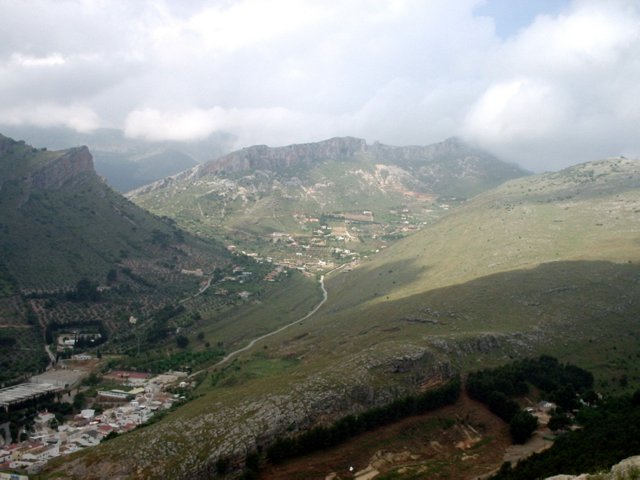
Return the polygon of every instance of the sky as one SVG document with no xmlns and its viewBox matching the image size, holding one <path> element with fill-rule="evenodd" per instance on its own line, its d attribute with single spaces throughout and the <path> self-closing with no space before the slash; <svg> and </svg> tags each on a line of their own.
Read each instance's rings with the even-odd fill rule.
<svg viewBox="0 0 640 480">
<path fill-rule="evenodd" d="M 634 0 L 78 0 L 0 0 L 0 132 L 3 125 L 65 126 L 84 132 L 103 127 L 123 129 L 128 137 L 149 140 L 197 140 L 219 131 L 232 134 L 237 148 L 255 144 L 280 145 L 317 141 L 336 136 L 354 136 L 393 145 L 428 144 L 456 136 L 534 171 L 554 170 L 576 163 L 611 156 L 640 157 L 640 1 Z"/>
</svg>

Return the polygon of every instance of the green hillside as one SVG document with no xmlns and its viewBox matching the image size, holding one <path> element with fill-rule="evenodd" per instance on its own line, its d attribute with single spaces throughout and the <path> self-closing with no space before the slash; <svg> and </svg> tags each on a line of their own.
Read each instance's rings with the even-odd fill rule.
<svg viewBox="0 0 640 480">
<path fill-rule="evenodd" d="M 117 334 L 131 315 L 146 317 L 164 305 L 178 300 L 197 291 L 202 278 L 181 272 L 199 270 L 210 275 L 216 268 L 228 265 L 231 260 L 227 250 L 215 242 L 201 240 L 182 231 L 171 220 L 154 217 L 110 189 L 94 172 L 91 154 L 85 147 L 53 152 L 33 148 L 0 135 L 0 310 L 2 318 L 0 333 L 5 339 L 0 355 L 2 370 L 1 381 L 22 373 L 37 371 L 43 367 L 45 330 L 51 335 L 66 326 L 90 325 L 92 329 L 100 328 L 110 336 Z"/>
<path fill-rule="evenodd" d="M 199 386 L 197 398 L 156 424 L 85 453 L 73 461 L 53 468 L 67 476 L 80 476 L 88 464 L 108 472 L 142 478 L 169 471 L 177 478 L 212 474 L 220 454 L 241 461 L 248 449 L 267 446 L 276 433 L 300 431 L 318 422 L 380 404 L 451 375 L 455 371 L 467 371 L 503 363 L 511 359 L 545 352 L 594 371 L 598 390 L 608 392 L 636 388 L 640 382 L 640 360 L 636 354 L 640 345 L 640 249 L 640 170 L 638 161 L 619 158 L 583 164 L 563 171 L 513 180 L 466 203 L 434 224 L 386 249 L 380 254 L 355 266 L 336 271 L 327 278 L 328 300 L 315 316 L 263 341 L 224 368 L 218 368 Z M 134 464 L 124 466 L 123 460 L 134 447 L 139 454 Z"/>
</svg>

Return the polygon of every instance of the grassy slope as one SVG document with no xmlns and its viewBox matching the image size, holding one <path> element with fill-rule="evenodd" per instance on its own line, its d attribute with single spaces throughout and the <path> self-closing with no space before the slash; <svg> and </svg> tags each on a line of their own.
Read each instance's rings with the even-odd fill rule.
<svg viewBox="0 0 640 480">
<path fill-rule="evenodd" d="M 0 158 L 0 173 L 3 183 L 0 193 L 1 214 L 0 247 L 6 268 L 17 280 L 22 289 L 72 286 L 82 276 L 103 280 L 106 273 L 124 258 L 151 260 L 159 259 L 168 260 L 177 256 L 177 264 L 184 263 L 185 267 L 195 268 L 205 256 L 210 257 L 209 265 L 226 260 L 228 255 L 222 247 L 212 242 L 205 242 L 181 233 L 175 226 L 147 213 L 107 187 L 92 171 L 80 171 L 62 185 L 50 188 L 33 187 L 27 178 L 39 169 L 64 156 L 70 151 L 53 152 L 37 150 L 20 143 L 14 143 L 12 149 Z"/>
<path fill-rule="evenodd" d="M 16 339 L 14 346 L 0 350 L 1 380 L 44 368 L 43 327 L 54 322 L 86 321 L 101 322 L 112 333 L 125 325 L 129 314 L 144 318 L 152 311 L 195 292 L 201 279 L 180 273 L 181 269 L 200 269 L 209 273 L 217 266 L 230 263 L 230 256 L 223 247 L 215 242 L 202 240 L 180 231 L 171 221 L 153 216 L 115 192 L 103 183 L 93 170 L 89 153 L 81 148 L 54 152 L 34 149 L 27 145 L 0 136 L 0 330 L 0 334 Z M 117 271 L 117 279 L 111 282 L 110 287 L 129 286 L 129 293 L 105 292 L 98 303 L 68 302 L 60 295 L 49 307 L 44 299 L 25 296 L 34 292 L 52 294 L 72 288 L 84 276 L 104 286 L 109 270 Z M 137 276 L 135 281 L 124 274 L 125 270 Z M 35 318 L 28 318 L 30 308 L 35 312 Z"/>
<path fill-rule="evenodd" d="M 607 310 L 609 320 L 619 317 L 631 327 L 636 327 L 629 312 L 637 306 L 632 292 L 638 287 L 635 281 L 640 253 L 638 249 L 640 200 L 638 162 L 616 160 L 584 165 L 565 172 L 512 181 L 476 199 L 465 208 L 458 210 L 428 229 L 402 241 L 352 272 L 333 277 L 328 283 L 331 298 L 322 321 L 353 333 L 368 332 L 357 337 L 363 344 L 385 342 L 427 334 L 464 336 L 470 333 L 527 331 L 533 329 L 544 330 L 545 323 L 566 317 L 598 319 Z M 392 328 L 399 318 L 412 317 L 441 322 L 434 324 L 405 321 L 401 332 L 392 334 L 381 330 Z M 323 324 L 319 329 L 331 331 Z"/>
<path fill-rule="evenodd" d="M 112 468 L 133 444 L 141 450 L 140 471 L 149 474 L 153 468 L 175 468 L 176 475 L 200 469 L 208 456 L 226 452 L 271 430 L 302 427 L 310 412 L 350 411 L 360 403 L 380 402 L 386 390 L 418 385 L 427 373 L 437 371 L 445 362 L 466 370 L 504 361 L 508 358 L 545 351 L 595 370 L 601 384 L 626 372 L 634 386 L 640 377 L 636 353 L 640 336 L 640 292 L 639 275 L 640 201 L 638 163 L 620 159 L 587 164 L 563 172 L 513 181 L 478 198 L 431 227 L 403 241 L 349 273 L 336 273 L 327 281 L 330 299 L 313 319 L 269 339 L 219 374 L 215 386 L 207 379 L 200 390 L 205 395 L 172 414 L 165 421 L 88 454 L 87 458 Z M 189 436 L 176 433 L 188 424 Z M 410 365 L 403 373 L 397 373 L 397 366 Z"/>
</svg>

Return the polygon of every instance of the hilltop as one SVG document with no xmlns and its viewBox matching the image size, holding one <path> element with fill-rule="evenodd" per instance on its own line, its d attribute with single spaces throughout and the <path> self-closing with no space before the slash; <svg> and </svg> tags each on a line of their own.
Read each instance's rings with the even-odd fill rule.
<svg viewBox="0 0 640 480">
<path fill-rule="evenodd" d="M 397 147 L 375 143 L 369 146 L 363 139 L 344 137 L 312 143 L 273 148 L 262 145 L 246 148 L 129 193 L 129 198 L 154 213 L 171 217 L 182 227 L 196 234 L 218 238 L 241 249 L 295 267 L 316 270 L 371 254 L 434 221 L 454 206 L 475 195 L 507 180 L 528 174 L 517 166 L 503 162 L 486 152 L 473 148 L 454 138 L 433 145 Z"/>
<path fill-rule="evenodd" d="M 0 332 L 4 347 L 0 356 L 3 381 L 19 374 L 40 370 L 47 362 L 44 347 L 45 336 L 50 343 L 56 332 L 72 328 L 101 333 L 103 339 L 120 333 L 132 315 L 144 318 L 163 306 L 196 292 L 202 279 L 186 272 L 211 272 L 230 263 L 230 256 L 221 245 L 193 237 L 176 226 L 172 221 L 151 215 L 112 190 L 96 174 L 90 152 L 85 146 L 59 151 L 33 148 L 23 142 L 0 136 L 0 309 L 3 319 Z"/>
<path fill-rule="evenodd" d="M 57 127 L 13 126 L 0 126 L 10 137 L 23 139 L 29 144 L 39 148 L 66 149 L 76 145 L 87 145 L 91 151 L 97 173 L 104 178 L 111 187 L 120 192 L 125 192 L 193 167 L 218 157 L 230 150 L 231 137 L 224 134 L 216 134 L 198 141 L 183 142 L 167 141 L 150 141 L 128 138 L 122 130 L 105 128 L 100 128 L 84 134 L 69 128 Z"/>
<path fill-rule="evenodd" d="M 57 468 L 69 476 L 86 474 L 85 466 L 138 478 L 169 470 L 178 478 L 210 476 L 220 455 L 230 456 L 240 463 L 247 449 L 262 447 L 283 432 L 294 433 L 337 416 L 357 412 L 430 386 L 458 371 L 468 371 L 539 353 L 549 353 L 595 371 L 597 389 L 615 391 L 633 387 L 640 375 L 640 364 L 635 355 L 639 340 L 640 291 L 637 240 L 640 235 L 640 172 L 638 160 L 615 158 L 579 165 L 559 172 L 516 179 L 477 196 L 420 231 L 392 245 L 378 255 L 332 273 L 325 281 L 329 299 L 313 317 L 260 343 L 227 366 L 214 370 L 195 392 L 202 395 L 158 423 L 113 442 Z M 134 447 L 139 454 L 134 463 L 122 461 Z M 247 344 L 245 339 L 230 346 Z"/>
</svg>

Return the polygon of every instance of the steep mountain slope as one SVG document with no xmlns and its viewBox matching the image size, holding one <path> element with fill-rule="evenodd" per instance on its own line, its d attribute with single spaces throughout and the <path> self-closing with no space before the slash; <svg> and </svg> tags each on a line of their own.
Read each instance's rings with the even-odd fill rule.
<svg viewBox="0 0 640 480">
<path fill-rule="evenodd" d="M 481 195 L 420 232 L 401 241 L 349 271 L 345 267 L 327 277 L 328 300 L 313 317 L 261 342 L 226 368 L 215 371 L 196 392 L 204 394 L 159 423 L 109 443 L 56 469 L 68 476 L 84 477 L 88 464 L 106 474 L 143 478 L 169 471 L 177 478 L 208 478 L 215 470 L 215 460 L 222 454 L 240 462 L 246 451 L 268 445 L 275 435 L 299 431 L 314 423 L 384 402 L 406 392 L 422 388 L 457 370 L 468 370 L 504 362 L 510 358 L 546 352 L 596 371 L 598 390 L 624 375 L 632 387 L 640 376 L 640 365 L 635 355 L 640 341 L 640 249 L 640 162 L 619 158 L 584 164 L 556 173 L 517 179 Z M 138 453 L 135 463 L 123 461 L 134 447 Z"/>
<path fill-rule="evenodd" d="M 420 228 L 426 222 L 432 221 L 449 208 L 448 204 L 476 194 L 509 179 L 525 175 L 524 171 L 453 139 L 429 146 L 394 147 L 378 144 L 368 145 L 361 139 L 346 137 L 315 143 L 275 148 L 256 146 L 234 152 L 207 164 L 132 192 L 130 198 L 151 211 L 172 217 L 183 227 L 193 232 L 225 238 L 243 249 L 300 266 L 309 266 L 320 260 L 326 263 L 344 255 L 344 250 L 366 254 L 385 247 L 388 241 Z M 286 243 L 287 247 L 274 246 L 274 242 Z"/>
<path fill-rule="evenodd" d="M 130 315 L 144 314 L 197 290 L 200 279 L 180 272 L 200 269 L 207 273 L 229 262 L 229 255 L 220 245 L 195 238 L 180 230 L 170 220 L 154 217 L 110 189 L 94 172 L 91 154 L 86 147 L 53 152 L 34 148 L 0 135 L 0 283 L 2 320 L 1 333 L 12 348 L 2 350 L 1 362 L 6 362 L 27 343 L 43 353 L 42 334 L 45 327 L 82 322 L 101 325 L 108 334 L 117 331 Z M 78 282 L 83 279 L 94 293 L 84 298 L 76 293 Z M 29 371 L 31 367 L 3 369 L 3 379 L 12 372 Z"/>
<path fill-rule="evenodd" d="M 125 192 L 211 160 L 229 151 L 232 143 L 230 136 L 222 134 L 216 134 L 202 140 L 187 142 L 157 141 L 148 141 L 128 138 L 122 130 L 102 128 L 86 133 L 80 133 L 68 128 L 60 127 L 0 126 L 0 130 L 12 137 L 24 139 L 31 145 L 53 149 L 66 149 L 75 145 L 87 145 L 92 153 L 97 173 L 106 178 L 107 183 L 113 188 L 121 192 Z"/>
</svg>

